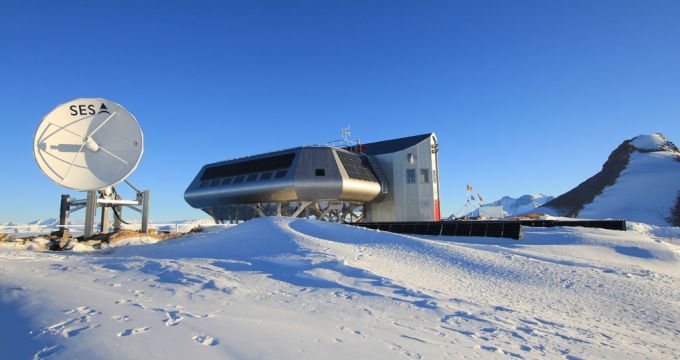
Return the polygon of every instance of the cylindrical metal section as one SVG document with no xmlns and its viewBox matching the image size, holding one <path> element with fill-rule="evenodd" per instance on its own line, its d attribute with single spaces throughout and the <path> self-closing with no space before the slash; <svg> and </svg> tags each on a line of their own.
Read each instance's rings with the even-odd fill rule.
<svg viewBox="0 0 680 360">
<path fill-rule="evenodd" d="M 146 190 L 143 192 L 142 207 L 142 218 L 141 231 L 144 233 L 148 233 L 148 222 L 150 206 L 150 190 Z"/>
<path fill-rule="evenodd" d="M 91 238 L 94 232 L 94 219 L 96 211 L 97 205 L 97 195 L 96 197 L 97 191 L 95 190 L 91 190 L 87 192 L 86 212 L 85 217 L 84 238 Z"/>
</svg>

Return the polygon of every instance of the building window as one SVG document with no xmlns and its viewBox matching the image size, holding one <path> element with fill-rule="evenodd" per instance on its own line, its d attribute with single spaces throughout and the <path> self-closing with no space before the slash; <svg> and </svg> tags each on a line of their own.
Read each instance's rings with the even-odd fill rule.
<svg viewBox="0 0 680 360">
<path fill-rule="evenodd" d="M 275 178 L 281 178 L 286 176 L 287 172 L 287 170 L 280 170 L 282 171 L 277 171 L 275 175 Z"/>
<path fill-rule="evenodd" d="M 406 172 L 406 179 L 408 184 L 415 184 L 416 182 L 416 177 L 415 170 L 411 169 L 407 169 Z"/>
<path fill-rule="evenodd" d="M 412 153 L 408 153 L 407 156 L 407 163 L 411 164 L 415 163 L 415 157 Z"/>
<path fill-rule="evenodd" d="M 261 175 L 260 180 L 267 180 L 271 179 L 272 173 L 270 172 L 266 172 Z"/>
<path fill-rule="evenodd" d="M 221 179 L 214 179 L 210 181 L 209 186 L 212 187 L 218 185 L 221 181 Z"/>
<path fill-rule="evenodd" d="M 316 168 L 315 171 L 315 176 L 326 176 L 326 173 L 324 168 Z"/>
<path fill-rule="evenodd" d="M 422 169 L 420 170 L 421 176 L 421 183 L 429 183 L 429 169 Z"/>
<path fill-rule="evenodd" d="M 231 183 L 232 178 L 230 177 L 226 178 L 225 178 L 221 181 L 221 185 L 227 185 Z"/>
<path fill-rule="evenodd" d="M 246 182 L 254 182 L 257 178 L 258 175 L 256 174 L 251 174 L 250 176 L 249 174 L 246 180 Z"/>
<path fill-rule="evenodd" d="M 244 179 L 244 176 L 238 176 L 234 178 L 234 184 L 242 183 Z"/>
</svg>

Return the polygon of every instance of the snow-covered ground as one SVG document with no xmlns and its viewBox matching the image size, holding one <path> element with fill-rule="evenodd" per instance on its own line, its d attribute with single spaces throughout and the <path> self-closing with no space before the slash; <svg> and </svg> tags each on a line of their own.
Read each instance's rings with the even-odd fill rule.
<svg viewBox="0 0 680 360">
<path fill-rule="evenodd" d="M 635 223 L 628 232 L 578 228 L 526 228 L 522 239 L 414 237 L 301 219 L 266 218 L 256 219 L 228 229 L 213 227 L 204 232 L 151 245 L 121 247 L 97 253 L 58 253 L 0 249 L 0 321 L 2 358 L 120 358 L 124 359 L 301 358 L 607 358 L 679 358 L 680 354 L 680 248 L 664 238 L 678 233 Z"/>
</svg>

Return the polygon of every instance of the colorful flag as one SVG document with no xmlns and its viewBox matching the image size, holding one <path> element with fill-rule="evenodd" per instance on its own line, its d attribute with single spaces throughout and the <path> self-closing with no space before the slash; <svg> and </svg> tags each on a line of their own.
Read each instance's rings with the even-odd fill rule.
<svg viewBox="0 0 680 360">
<path fill-rule="evenodd" d="M 468 191 L 472 191 L 473 190 L 472 186 L 468 185 L 467 184 L 467 189 Z"/>
<path fill-rule="evenodd" d="M 484 201 L 480 194 L 478 192 L 477 196 L 479 200 L 480 203 L 483 203 Z"/>
</svg>

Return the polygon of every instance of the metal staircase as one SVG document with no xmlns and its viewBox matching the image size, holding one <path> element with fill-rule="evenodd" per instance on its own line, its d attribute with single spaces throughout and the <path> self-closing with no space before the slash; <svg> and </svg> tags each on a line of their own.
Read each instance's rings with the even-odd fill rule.
<svg viewBox="0 0 680 360">
<path fill-rule="evenodd" d="M 389 185 L 385 176 L 378 161 L 373 157 L 369 155 L 362 154 L 361 156 L 367 160 L 374 174 L 379 182 L 381 187 L 381 191 L 380 198 L 382 198 L 390 192 Z"/>
</svg>

